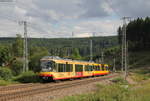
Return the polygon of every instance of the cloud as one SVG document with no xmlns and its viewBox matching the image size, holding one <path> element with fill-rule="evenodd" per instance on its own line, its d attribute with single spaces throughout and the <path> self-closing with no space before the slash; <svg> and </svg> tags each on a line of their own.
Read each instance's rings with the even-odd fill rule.
<svg viewBox="0 0 150 101">
<path fill-rule="evenodd" d="M 112 8 L 117 12 L 115 13 L 117 13 L 122 16 L 127 16 L 134 17 L 138 18 L 136 17 L 143 17 L 150 16 L 150 11 L 149 13 L 150 5 L 150 0 L 107 0 Z"/>
<path fill-rule="evenodd" d="M 99 36 L 105 36 L 112 35 L 116 35 L 116 31 L 119 25 L 122 23 L 118 20 L 101 20 L 97 21 L 97 20 L 95 21 L 83 21 L 79 23 L 75 26 L 74 26 L 73 30 L 74 28 L 74 32 L 79 33 L 95 33 L 93 32 L 97 33 L 94 35 Z M 116 30 L 114 30 L 115 28 Z"/>
<path fill-rule="evenodd" d="M 79 6 L 82 7 L 85 11 L 83 15 L 80 15 L 85 18 L 102 17 L 105 17 L 109 15 L 110 12 L 108 12 L 108 8 L 109 8 L 105 2 L 103 1 L 105 0 L 83 0 L 82 4 Z"/>
<path fill-rule="evenodd" d="M 150 11 L 149 13 L 150 5 L 150 1 L 148 0 L 94 0 L 16 0 L 16 2 L 7 4 L 0 4 L 0 24 L 4 26 L 0 26 L 0 36 L 14 36 L 18 33 L 21 33 L 23 36 L 23 26 L 18 24 L 19 21 L 26 20 L 28 21 L 28 36 L 31 37 L 71 37 L 72 30 L 75 34 L 78 34 L 75 36 L 81 37 L 85 36 L 86 37 L 91 35 L 91 32 L 97 32 L 97 35 L 100 36 L 112 35 L 116 35 L 118 26 L 122 23 L 121 22 L 120 18 L 124 16 L 139 17 L 141 17 L 150 16 Z"/>
</svg>

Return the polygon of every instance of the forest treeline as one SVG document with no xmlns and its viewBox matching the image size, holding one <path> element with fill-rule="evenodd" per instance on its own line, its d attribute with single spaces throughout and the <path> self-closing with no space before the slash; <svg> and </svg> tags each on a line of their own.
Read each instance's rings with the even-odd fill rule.
<svg viewBox="0 0 150 101">
<path fill-rule="evenodd" d="M 90 40 L 93 40 L 93 52 L 94 60 L 98 59 L 101 55 L 101 51 L 106 49 L 110 47 L 116 46 L 118 45 L 117 36 L 112 36 L 108 37 L 102 37 L 82 38 L 56 38 L 52 39 L 38 38 L 29 38 L 28 40 L 28 44 L 29 64 L 29 69 L 35 72 L 41 71 L 40 70 L 40 62 L 39 60 L 44 56 L 59 56 L 65 58 L 69 58 L 82 60 L 86 60 L 88 61 L 90 57 Z M 19 75 L 23 70 L 23 61 L 24 63 L 23 56 L 23 39 L 21 35 L 17 34 L 17 37 L 15 38 L 0 38 L 0 66 L 3 67 L 7 67 L 11 69 L 13 73 L 13 75 Z"/>
<path fill-rule="evenodd" d="M 118 45 L 118 40 L 116 36 L 112 36 L 108 37 L 100 37 L 84 38 L 56 38 L 52 39 L 38 38 L 29 38 L 28 41 L 29 49 L 29 53 L 32 54 L 33 47 L 35 48 L 39 47 L 42 48 L 46 48 L 50 54 L 51 55 L 63 57 L 70 57 L 73 52 L 73 49 L 77 48 L 81 56 L 88 60 L 90 55 L 90 39 L 94 40 L 93 41 L 93 50 L 94 56 L 99 55 L 102 49 Z M 6 44 L 11 45 L 11 43 L 14 43 L 15 39 L 16 38 L 0 38 L 0 43 L 2 44 Z"/>
<path fill-rule="evenodd" d="M 146 50 L 150 50 L 150 17 L 145 17 L 147 18 L 139 18 L 129 22 L 127 25 L 127 39 L 129 46 L 129 50 L 132 51 L 137 51 Z M 123 28 L 120 26 L 118 29 L 118 36 L 119 42 L 121 45 L 122 41 L 121 43 L 122 36 L 122 32 Z"/>
</svg>

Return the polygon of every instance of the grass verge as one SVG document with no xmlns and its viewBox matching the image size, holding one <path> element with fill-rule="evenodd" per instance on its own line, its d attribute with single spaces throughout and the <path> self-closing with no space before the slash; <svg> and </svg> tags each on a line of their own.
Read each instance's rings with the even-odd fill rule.
<svg viewBox="0 0 150 101">
<path fill-rule="evenodd" d="M 123 86 L 117 84 L 113 84 L 113 85 L 106 86 L 102 85 L 97 86 L 97 90 L 93 93 L 91 93 L 79 95 L 66 97 L 62 99 L 58 100 L 59 101 L 150 101 L 150 84 L 143 85 L 145 86 L 143 87 L 137 88 L 135 89 L 127 88 Z"/>
<path fill-rule="evenodd" d="M 95 92 L 89 93 L 78 95 L 65 97 L 61 99 L 57 100 L 60 101 L 150 101 L 150 79 L 149 81 L 147 76 L 146 79 L 145 79 L 145 75 L 149 74 L 149 73 L 141 71 L 139 71 L 137 72 L 132 74 L 132 76 L 134 76 L 139 80 L 141 80 L 137 82 L 139 82 L 144 81 L 142 80 L 147 80 L 148 82 L 140 84 L 137 84 L 133 86 L 126 81 L 123 80 L 123 78 L 119 77 L 112 79 L 112 84 L 110 85 L 96 85 L 97 89 Z"/>
</svg>

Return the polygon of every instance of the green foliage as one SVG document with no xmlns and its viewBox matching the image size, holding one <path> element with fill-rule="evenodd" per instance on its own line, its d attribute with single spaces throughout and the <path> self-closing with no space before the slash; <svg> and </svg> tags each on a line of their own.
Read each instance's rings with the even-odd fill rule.
<svg viewBox="0 0 150 101">
<path fill-rule="evenodd" d="M 17 81 L 23 83 L 33 83 L 40 82 L 40 80 L 37 74 L 32 71 L 27 71 L 29 72 L 25 72 L 20 75 L 16 78 L 15 77 L 15 81 Z"/>
<path fill-rule="evenodd" d="M 114 85 L 108 86 L 99 85 L 96 92 L 92 93 L 79 95 L 77 96 L 73 96 L 67 97 L 59 101 L 129 101 L 127 100 L 126 100 L 128 95 L 129 95 L 128 90 L 127 88 L 122 87 L 118 85 Z"/>
<path fill-rule="evenodd" d="M 10 80 L 12 78 L 12 74 L 11 70 L 7 67 L 0 67 L 0 78 L 3 78 L 5 80 Z"/>
<path fill-rule="evenodd" d="M 36 46 L 37 47 L 41 47 L 39 48 L 45 47 L 50 54 L 50 55 L 55 56 L 65 57 L 70 58 L 73 53 L 73 48 L 77 48 L 78 49 L 80 54 L 84 59 L 88 60 L 90 56 L 90 39 L 88 38 L 55 38 L 51 39 L 45 38 L 30 38 L 29 40 L 28 38 L 29 48 L 29 52 L 31 57 L 33 53 L 35 52 L 31 50 L 36 50 Z M 106 37 L 94 37 L 90 38 L 93 40 L 93 56 L 96 56 L 100 54 L 102 48 L 106 48 L 118 45 L 118 40 L 116 36 L 110 36 Z M 0 40 L 0 44 L 1 43 L 5 44 L 16 43 L 16 39 L 10 38 L 1 38 Z M 16 52 L 15 49 L 13 53 Z M 35 49 L 33 49 L 34 47 Z"/>
<path fill-rule="evenodd" d="M 8 62 L 9 62 L 11 58 L 10 51 L 9 47 L 7 46 L 0 45 L 0 66 L 8 64 Z"/>
<path fill-rule="evenodd" d="M 35 72 L 39 72 L 40 70 L 40 59 L 44 56 L 48 56 L 49 54 L 49 53 L 45 48 L 41 48 L 37 47 L 35 48 L 31 51 L 31 55 L 29 64 L 30 70 L 33 70 Z"/>
<path fill-rule="evenodd" d="M 128 101 L 150 101 L 150 82 L 148 82 L 141 85 L 141 86 L 136 88 L 131 91 L 132 96 L 131 94 L 129 97 L 130 100 Z"/>
<path fill-rule="evenodd" d="M 15 62 L 14 60 L 11 66 L 11 69 L 14 76 L 16 76 L 22 73 L 23 71 L 23 61 L 19 60 L 15 60 Z"/>
<path fill-rule="evenodd" d="M 132 75 L 132 79 L 137 82 L 142 82 L 144 80 L 148 80 L 150 77 L 150 76 L 140 74 L 136 73 L 136 75 L 135 73 L 133 77 Z"/>
<path fill-rule="evenodd" d="M 97 95 L 95 96 L 99 97 L 97 99 L 104 101 L 128 101 L 126 100 L 128 95 L 129 95 L 129 89 L 125 87 L 123 87 L 119 85 L 114 84 L 116 85 L 106 86 L 101 86 L 103 85 L 99 86 L 98 92 L 97 90 Z"/>
<path fill-rule="evenodd" d="M 17 34 L 17 39 L 16 37 L 15 41 L 12 46 L 12 50 L 15 57 L 22 57 L 23 55 L 23 38 L 22 40 L 21 35 Z"/>
<path fill-rule="evenodd" d="M 40 62 L 39 60 L 44 56 L 50 55 L 53 56 L 58 56 L 68 58 L 78 59 L 89 60 L 90 54 L 90 39 L 88 38 L 56 38 L 52 39 L 38 38 L 30 38 L 28 39 L 29 59 L 29 69 L 34 71 L 35 72 L 41 71 L 40 70 Z M 13 72 L 14 75 L 18 75 L 21 70 L 21 63 L 14 63 L 16 62 L 12 59 L 16 58 L 22 60 L 23 60 L 23 40 L 20 35 L 17 35 L 17 38 L 0 38 L 0 65 L 4 64 L 14 69 Z M 99 58 L 98 55 L 100 55 L 101 49 L 102 48 L 107 48 L 112 46 L 116 46 L 118 44 L 117 37 L 115 36 L 110 36 L 108 37 L 94 37 L 90 38 L 93 40 L 93 59 L 95 60 Z M 5 44 L 5 48 L 4 46 Z"/>
<path fill-rule="evenodd" d="M 78 49 L 76 48 L 73 50 L 72 59 L 81 60 L 81 57 Z"/>
<path fill-rule="evenodd" d="M 141 52 L 137 51 L 139 52 L 130 52 L 129 55 L 129 62 L 130 66 L 129 64 L 130 68 L 140 68 L 143 67 L 141 68 L 145 67 L 149 67 L 150 65 L 150 61 L 149 63 L 150 59 L 150 52 L 148 51 L 139 51 Z"/>
<path fill-rule="evenodd" d="M 148 67 L 146 67 L 144 68 L 132 69 L 132 73 L 133 72 L 131 75 L 132 79 L 137 82 L 143 82 L 141 81 L 150 79 L 150 68 Z"/>
<path fill-rule="evenodd" d="M 149 35 L 150 31 L 150 27 L 149 29 L 150 23 L 150 18 L 148 17 L 144 18 L 137 18 L 137 19 L 130 22 L 127 26 L 127 39 L 129 43 L 129 50 L 135 51 L 139 51 L 145 49 L 145 50 L 149 50 L 150 48 L 150 33 Z M 118 37 L 121 43 L 122 34 L 121 36 L 120 32 L 121 33 L 123 29 L 120 27 L 119 26 L 118 33 Z"/>
<path fill-rule="evenodd" d="M 121 50 L 119 45 L 117 46 L 112 47 L 105 49 L 104 50 L 104 62 L 106 62 L 106 63 L 111 65 L 112 66 L 114 65 L 114 61 L 113 61 L 115 57 L 115 66 L 117 70 L 118 70 L 122 69 L 120 68 L 121 66 L 121 61 L 120 63 L 121 57 Z"/>
<path fill-rule="evenodd" d="M 80 95 L 65 97 L 65 98 L 58 100 L 61 101 L 150 101 L 150 83 L 147 84 L 141 87 L 134 89 L 126 88 L 126 87 L 115 84 L 113 85 L 98 85 L 97 87 L 97 91 L 96 91 L 93 93 L 84 94 Z"/>
<path fill-rule="evenodd" d="M 121 46 L 122 42 L 122 28 L 120 26 L 118 29 L 118 42 Z"/>
<path fill-rule="evenodd" d="M 5 86 L 11 84 L 11 82 L 9 81 L 5 81 L 7 80 L 0 79 L 0 86 Z"/>
</svg>

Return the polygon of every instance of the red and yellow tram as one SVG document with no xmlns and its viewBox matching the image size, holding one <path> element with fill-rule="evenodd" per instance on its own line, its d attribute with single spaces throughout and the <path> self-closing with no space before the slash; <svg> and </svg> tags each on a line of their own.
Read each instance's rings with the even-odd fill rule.
<svg viewBox="0 0 150 101">
<path fill-rule="evenodd" d="M 109 74 L 109 68 L 107 64 L 100 64 L 93 62 L 81 61 L 68 59 L 64 59 L 54 56 L 56 57 L 52 56 L 45 56 L 47 57 L 43 57 L 40 61 L 41 61 L 41 72 L 39 74 L 40 77 L 45 80 L 49 79 L 54 80 L 70 79 L 74 78 L 78 78 L 89 77 L 94 76 L 105 75 Z"/>
</svg>

